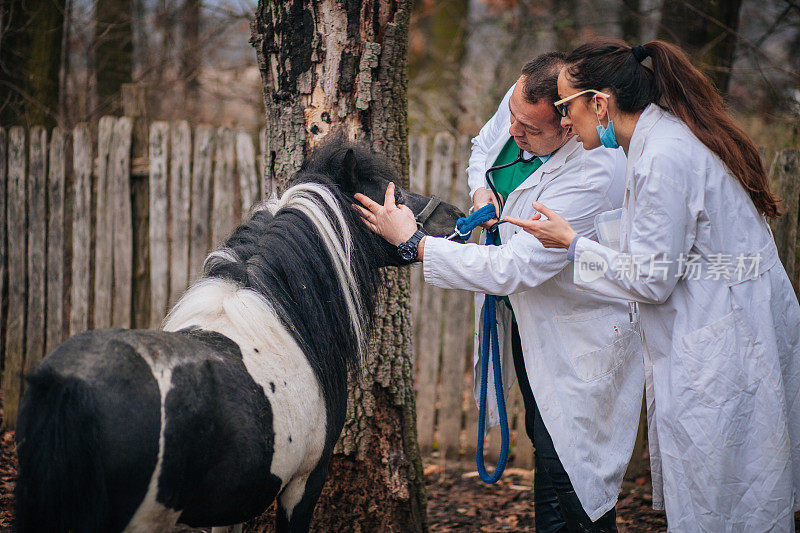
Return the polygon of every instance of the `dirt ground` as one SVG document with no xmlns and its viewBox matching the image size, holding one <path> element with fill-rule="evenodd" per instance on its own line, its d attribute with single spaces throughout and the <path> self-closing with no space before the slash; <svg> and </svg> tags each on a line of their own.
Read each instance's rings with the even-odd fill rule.
<svg viewBox="0 0 800 533">
<path fill-rule="evenodd" d="M 535 532 L 532 497 L 533 475 L 531 471 L 516 469 L 507 469 L 498 483 L 486 486 L 478 477 L 473 464 L 448 465 L 445 469 L 439 464 L 428 464 L 425 468 L 425 476 L 428 495 L 428 519 L 431 532 L 479 532 L 483 533 L 506 532 Z M 650 504 L 652 499 L 649 478 L 640 478 L 636 483 L 625 483 L 616 507 L 618 528 L 621 533 L 666 531 L 666 520 L 663 512 L 653 510 Z"/>
<path fill-rule="evenodd" d="M 424 469 L 428 498 L 428 518 L 430 531 L 434 533 L 457 532 L 535 532 L 532 499 L 533 474 L 529 471 L 509 468 L 497 484 L 487 485 L 480 481 L 471 464 L 448 464 L 446 468 L 434 459 L 428 459 Z M 663 512 L 653 510 L 651 506 L 652 497 L 649 478 L 643 477 L 632 483 L 624 483 L 617 506 L 617 522 L 620 533 L 666 531 L 666 520 Z M 14 454 L 14 432 L 5 432 L 0 437 L 0 531 L 10 531 L 13 514 L 13 491 L 16 474 L 16 458 Z M 178 528 L 182 533 L 206 531 Z"/>
</svg>

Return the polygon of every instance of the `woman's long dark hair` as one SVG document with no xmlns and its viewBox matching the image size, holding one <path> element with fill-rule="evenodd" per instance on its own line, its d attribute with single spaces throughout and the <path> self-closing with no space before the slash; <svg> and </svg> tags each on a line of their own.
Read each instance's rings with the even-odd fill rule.
<svg viewBox="0 0 800 533">
<path fill-rule="evenodd" d="M 662 41 L 650 41 L 637 50 L 640 59 L 646 53 L 652 60 L 652 69 L 641 64 L 630 45 L 619 39 L 605 38 L 592 41 L 580 46 L 566 57 L 567 75 L 571 84 L 578 89 L 610 90 L 614 94 L 618 108 L 624 112 L 642 111 L 649 103 L 656 103 L 681 119 L 701 142 L 717 155 L 748 192 L 757 209 L 767 217 L 774 218 L 780 215 L 777 197 L 770 190 L 767 175 L 755 144 L 727 113 L 723 100 L 718 90 L 691 62 L 688 57 L 680 48 Z"/>
</svg>

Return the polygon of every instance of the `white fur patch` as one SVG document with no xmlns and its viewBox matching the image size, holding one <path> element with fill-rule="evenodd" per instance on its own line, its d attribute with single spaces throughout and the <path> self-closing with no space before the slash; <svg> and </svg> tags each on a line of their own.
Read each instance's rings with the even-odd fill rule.
<svg viewBox="0 0 800 533">
<path fill-rule="evenodd" d="M 291 519 L 293 509 L 301 500 L 305 492 L 305 488 L 308 478 L 308 474 L 296 477 L 288 484 L 280 495 L 280 501 L 281 505 L 286 512 L 287 521 Z"/>
<path fill-rule="evenodd" d="M 159 388 L 161 398 L 160 407 L 160 426 L 157 462 L 151 477 L 146 494 L 124 531 L 128 533 L 143 533 L 157 531 L 169 531 L 179 518 L 181 511 L 168 508 L 161 504 L 156 500 L 158 489 L 158 481 L 162 471 L 165 442 L 165 429 L 166 423 L 165 400 L 171 386 L 172 370 L 176 364 L 181 364 L 174 358 L 153 358 L 151 354 L 144 351 L 140 353 L 150 367 Z"/>
<path fill-rule="evenodd" d="M 282 480 L 282 488 L 293 479 L 307 477 L 319 461 L 324 447 L 326 431 L 326 408 L 320 387 L 304 353 L 291 335 L 285 328 L 269 303 L 255 291 L 240 287 L 233 282 L 215 278 L 206 278 L 194 285 L 181 299 L 166 319 L 164 329 L 170 331 L 196 326 L 223 334 L 239 345 L 247 371 L 264 390 L 273 411 L 274 455 L 270 471 Z"/>
</svg>

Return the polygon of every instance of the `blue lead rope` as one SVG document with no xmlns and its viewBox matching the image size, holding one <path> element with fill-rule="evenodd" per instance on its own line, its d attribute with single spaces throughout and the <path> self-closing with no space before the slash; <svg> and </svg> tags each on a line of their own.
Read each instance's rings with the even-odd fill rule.
<svg viewBox="0 0 800 533">
<path fill-rule="evenodd" d="M 507 463 L 509 447 L 509 433 L 501 370 L 499 344 L 496 317 L 497 296 L 486 294 L 484 304 L 483 337 L 481 356 L 480 391 L 479 405 L 478 438 L 476 456 L 476 464 L 479 476 L 482 481 L 489 484 L 495 483 L 500 479 Z M 486 470 L 484 460 L 484 445 L 488 380 L 488 365 L 490 357 L 490 348 L 494 378 L 495 392 L 500 421 L 501 439 L 500 457 L 491 477 Z M 469 217 L 461 218 L 456 222 L 456 233 L 463 238 L 467 238 L 475 227 L 497 216 L 493 204 L 489 204 L 472 213 Z M 487 232 L 486 245 L 496 245 L 497 230 Z"/>
<path fill-rule="evenodd" d="M 496 211 L 494 205 L 488 204 L 473 212 L 467 217 L 459 218 L 456 223 L 456 232 L 460 237 L 465 239 L 469 237 L 472 231 L 481 224 L 496 217 Z"/>
</svg>

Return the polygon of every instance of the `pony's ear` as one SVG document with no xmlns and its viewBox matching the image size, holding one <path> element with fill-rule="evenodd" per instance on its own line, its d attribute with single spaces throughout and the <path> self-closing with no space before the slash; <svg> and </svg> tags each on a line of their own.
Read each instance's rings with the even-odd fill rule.
<svg viewBox="0 0 800 533">
<path fill-rule="evenodd" d="M 353 149 L 351 148 L 346 151 L 342 164 L 341 179 L 341 184 L 344 190 L 351 191 L 358 191 L 357 162 Z"/>
</svg>

